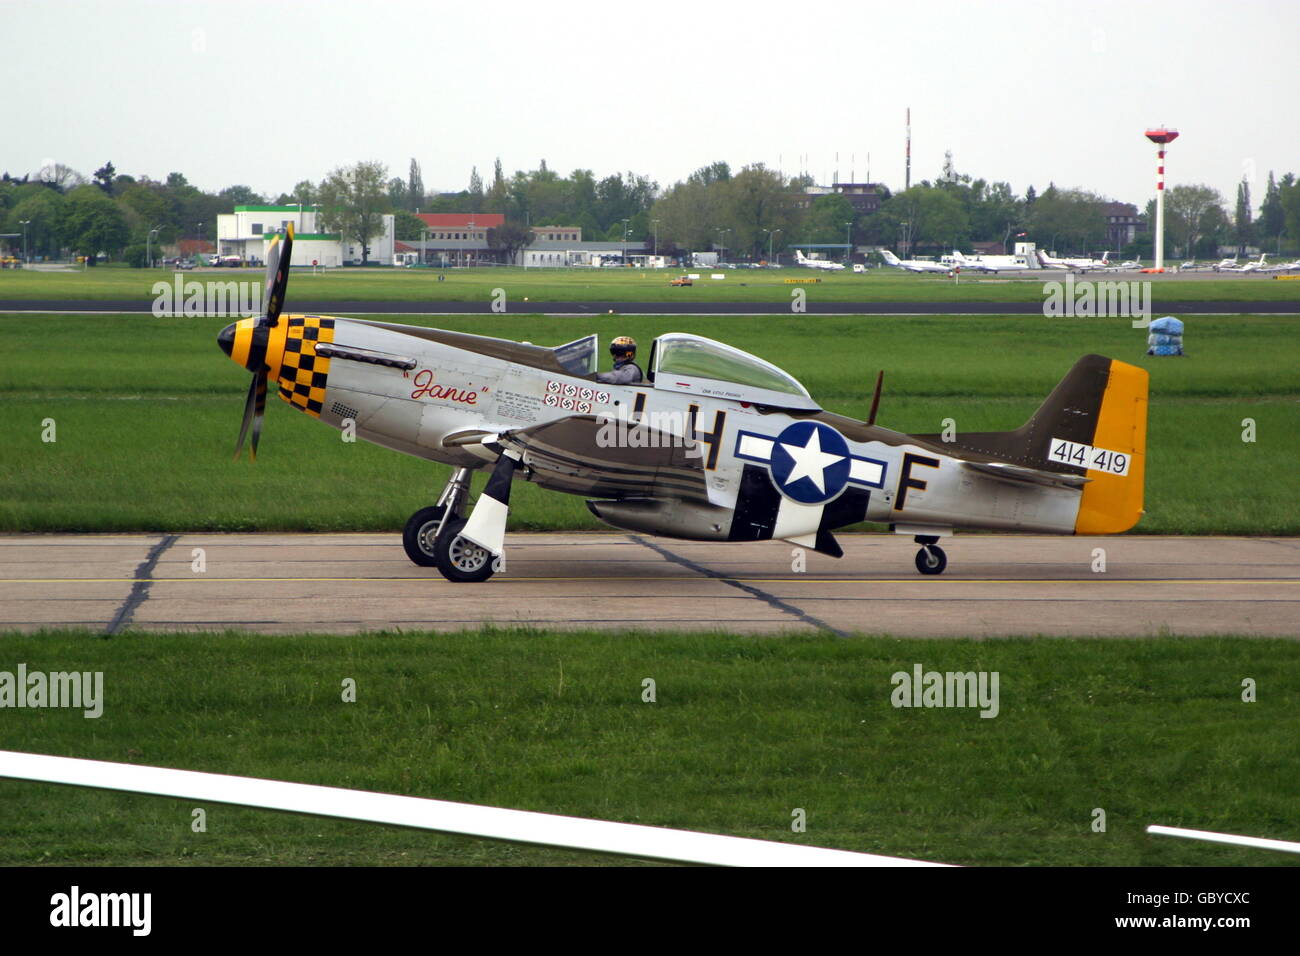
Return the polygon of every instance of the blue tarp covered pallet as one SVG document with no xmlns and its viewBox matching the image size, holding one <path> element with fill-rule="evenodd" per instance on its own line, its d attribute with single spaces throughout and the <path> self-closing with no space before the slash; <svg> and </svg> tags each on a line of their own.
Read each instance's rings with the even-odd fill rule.
<svg viewBox="0 0 1300 956">
<path fill-rule="evenodd" d="M 1184 323 L 1173 316 L 1166 316 L 1152 322 L 1149 327 L 1148 346 L 1147 354 L 1157 356 L 1180 356 L 1184 355 L 1182 338 L 1184 329 Z"/>
</svg>

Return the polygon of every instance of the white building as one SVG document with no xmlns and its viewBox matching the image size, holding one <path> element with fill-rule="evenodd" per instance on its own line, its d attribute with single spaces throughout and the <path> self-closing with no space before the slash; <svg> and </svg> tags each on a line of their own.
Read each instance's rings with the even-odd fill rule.
<svg viewBox="0 0 1300 956">
<path fill-rule="evenodd" d="M 217 255 L 222 256 L 238 255 L 247 262 L 260 264 L 265 262 L 267 248 L 277 232 L 292 224 L 295 234 L 291 265 L 333 267 L 362 262 L 362 250 L 356 243 L 344 240 L 340 234 L 318 232 L 318 211 L 310 206 L 243 205 L 235 207 L 233 214 L 219 214 L 217 225 Z M 368 261 L 390 263 L 394 255 L 395 215 L 383 215 L 381 233 L 370 239 Z"/>
</svg>

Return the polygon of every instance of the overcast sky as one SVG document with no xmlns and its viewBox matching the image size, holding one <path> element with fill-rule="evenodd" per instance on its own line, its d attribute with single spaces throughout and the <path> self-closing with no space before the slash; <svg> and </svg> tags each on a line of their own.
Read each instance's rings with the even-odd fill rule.
<svg viewBox="0 0 1300 956">
<path fill-rule="evenodd" d="M 498 155 L 508 174 L 543 160 L 561 174 L 582 166 L 601 176 L 630 169 L 668 185 L 715 159 L 799 171 L 801 155 L 819 183 L 838 175 L 874 179 L 897 191 L 904 181 L 905 108 L 912 107 L 912 181 L 938 177 L 948 148 L 959 172 L 1010 182 L 1015 190 L 1074 185 L 1141 206 L 1153 193 L 1155 150 L 1141 134 L 1148 125 L 1168 124 L 1182 131 L 1168 158 L 1169 183 L 1210 183 L 1231 203 L 1244 172 L 1258 208 L 1268 171 L 1300 171 L 1295 0 L 1141 2 L 891 3 L 470 2 L 440 3 L 362 2 L 7 2 L 1 3 L 0 169 L 19 176 L 57 160 L 88 175 L 109 159 L 120 173 L 162 178 L 175 169 L 206 190 L 241 183 L 272 196 L 359 159 L 379 159 L 404 178 L 411 156 L 421 163 L 426 189 L 465 189 L 474 164 L 487 181 Z"/>
</svg>

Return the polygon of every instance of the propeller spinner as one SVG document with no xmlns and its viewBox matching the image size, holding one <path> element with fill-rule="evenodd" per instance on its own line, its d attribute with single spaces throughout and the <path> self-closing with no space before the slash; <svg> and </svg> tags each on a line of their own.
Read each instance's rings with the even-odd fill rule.
<svg viewBox="0 0 1300 956">
<path fill-rule="evenodd" d="M 234 455 L 238 460 L 251 426 L 250 460 L 255 461 L 264 415 L 268 375 L 272 370 L 267 362 L 268 348 L 274 338 L 279 340 L 280 349 L 270 349 L 271 354 L 279 355 L 283 347 L 284 330 L 279 322 L 287 286 L 293 241 L 293 226 L 288 223 L 284 236 L 275 236 L 267 252 L 267 268 L 264 289 L 262 316 L 255 319 L 246 319 L 228 326 L 219 333 L 216 343 L 230 358 L 254 374 L 246 400 L 242 423 Z"/>
</svg>

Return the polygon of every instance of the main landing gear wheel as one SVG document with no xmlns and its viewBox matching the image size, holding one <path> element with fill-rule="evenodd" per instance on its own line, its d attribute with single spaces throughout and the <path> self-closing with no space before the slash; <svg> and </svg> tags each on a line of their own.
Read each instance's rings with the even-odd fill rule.
<svg viewBox="0 0 1300 956">
<path fill-rule="evenodd" d="M 496 572 L 496 561 L 491 553 L 459 535 L 467 521 L 464 517 L 451 517 L 444 532 L 435 538 L 434 547 L 437 569 L 447 580 L 458 583 L 484 582 Z"/>
<path fill-rule="evenodd" d="M 408 519 L 403 532 L 403 545 L 409 559 L 418 566 L 427 567 L 435 567 L 437 563 L 435 548 L 436 537 L 446 511 L 445 506 L 439 505 L 424 508 L 416 512 Z"/>
<path fill-rule="evenodd" d="M 945 552 L 938 545 L 925 545 L 917 552 L 915 561 L 917 569 L 922 575 L 939 575 L 946 569 L 947 561 Z"/>
</svg>

